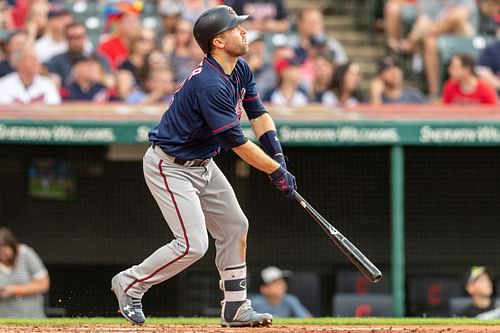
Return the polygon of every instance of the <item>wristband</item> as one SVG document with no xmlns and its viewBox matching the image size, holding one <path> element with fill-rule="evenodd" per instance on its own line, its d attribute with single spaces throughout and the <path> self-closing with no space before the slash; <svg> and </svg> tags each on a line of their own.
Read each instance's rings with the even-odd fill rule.
<svg viewBox="0 0 500 333">
<path fill-rule="evenodd" d="M 259 141 L 261 144 L 263 150 L 270 156 L 274 158 L 275 154 L 279 154 L 283 155 L 283 152 L 279 139 L 275 130 L 271 130 L 266 132 L 260 136 Z"/>
<path fill-rule="evenodd" d="M 275 130 L 271 130 L 266 132 L 260 136 L 259 141 L 263 150 L 276 161 L 282 166 L 286 168 L 286 162 L 281 145 L 279 139 Z"/>
</svg>

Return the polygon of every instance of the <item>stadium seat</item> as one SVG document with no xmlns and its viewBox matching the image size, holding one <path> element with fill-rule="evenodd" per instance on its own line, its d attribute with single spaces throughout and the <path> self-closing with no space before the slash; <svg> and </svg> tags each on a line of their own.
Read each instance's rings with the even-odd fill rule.
<svg viewBox="0 0 500 333">
<path fill-rule="evenodd" d="M 339 293 L 334 295 L 332 301 L 333 311 L 332 313 L 334 317 L 389 317 L 393 316 L 392 307 L 392 295 L 386 294 L 360 295 Z"/>
<path fill-rule="evenodd" d="M 462 279 L 449 276 L 420 276 L 413 276 L 408 279 L 408 314 L 412 316 L 427 316 L 444 317 L 448 316 L 449 311 L 448 306 L 448 300 L 452 297 L 458 297 L 463 295 Z"/>
<path fill-rule="evenodd" d="M 346 293 L 362 295 L 367 294 L 386 294 L 390 292 L 389 285 L 389 280 L 386 274 L 384 274 L 384 278 L 376 284 L 372 283 L 358 271 L 354 270 L 338 270 L 335 274 L 335 293 Z"/>
<path fill-rule="evenodd" d="M 289 278 L 288 283 L 288 289 L 290 293 L 298 297 L 304 306 L 310 311 L 313 316 L 321 316 L 321 294 L 320 277 L 318 273 L 314 272 L 294 272 L 294 274 Z"/>
</svg>

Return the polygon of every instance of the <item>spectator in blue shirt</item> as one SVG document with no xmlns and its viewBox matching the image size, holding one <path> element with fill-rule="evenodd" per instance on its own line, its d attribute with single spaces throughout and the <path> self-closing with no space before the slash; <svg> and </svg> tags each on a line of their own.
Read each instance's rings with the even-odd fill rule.
<svg viewBox="0 0 500 333">
<path fill-rule="evenodd" d="M 383 104 L 420 104 L 428 102 L 419 90 L 411 88 L 404 88 L 403 72 L 397 59 L 390 56 L 386 56 L 379 62 L 378 75 L 370 82 L 370 91 L 371 103 L 376 105 Z"/>
<path fill-rule="evenodd" d="M 271 266 L 264 269 L 261 273 L 262 283 L 260 287 L 260 294 L 251 298 L 254 311 L 271 313 L 275 317 L 279 317 L 283 318 L 290 317 L 297 317 L 301 318 L 312 317 L 309 311 L 304 306 L 296 296 L 287 293 L 287 283 L 285 279 L 291 275 L 291 272 L 282 270 L 274 266 Z"/>
<path fill-rule="evenodd" d="M 95 103 L 100 103 L 109 102 L 111 95 L 107 87 L 100 81 L 102 74 L 99 59 L 95 57 L 87 57 L 83 56 L 74 60 L 72 72 L 72 83 L 66 88 L 61 88 L 61 94 L 64 100 L 69 101 L 91 101 Z"/>
</svg>

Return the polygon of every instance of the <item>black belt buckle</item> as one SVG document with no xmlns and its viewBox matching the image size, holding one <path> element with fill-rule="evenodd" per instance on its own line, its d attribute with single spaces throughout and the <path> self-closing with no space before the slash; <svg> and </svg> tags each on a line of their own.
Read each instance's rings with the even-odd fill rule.
<svg viewBox="0 0 500 333">
<path fill-rule="evenodd" d="M 205 166 L 209 163 L 209 159 L 201 160 L 184 160 L 179 158 L 175 158 L 174 161 L 174 163 L 180 165 L 188 167 L 196 167 Z"/>
</svg>

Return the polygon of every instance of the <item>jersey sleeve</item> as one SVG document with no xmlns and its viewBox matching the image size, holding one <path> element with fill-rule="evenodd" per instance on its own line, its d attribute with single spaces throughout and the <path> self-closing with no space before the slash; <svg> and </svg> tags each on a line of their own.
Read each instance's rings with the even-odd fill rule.
<svg viewBox="0 0 500 333">
<path fill-rule="evenodd" d="M 249 119 L 253 119 L 257 118 L 263 114 L 267 112 L 257 91 L 255 78 L 250 68 L 247 63 L 242 60 L 239 61 L 242 61 L 245 84 L 245 95 L 243 101 L 243 106 L 247 115 Z"/>
<path fill-rule="evenodd" d="M 207 124 L 213 134 L 217 134 L 240 124 L 240 120 L 235 109 L 231 102 L 231 94 L 223 87 L 215 85 L 203 88 L 197 93 L 198 100 L 197 102 L 198 108 Z"/>
</svg>

